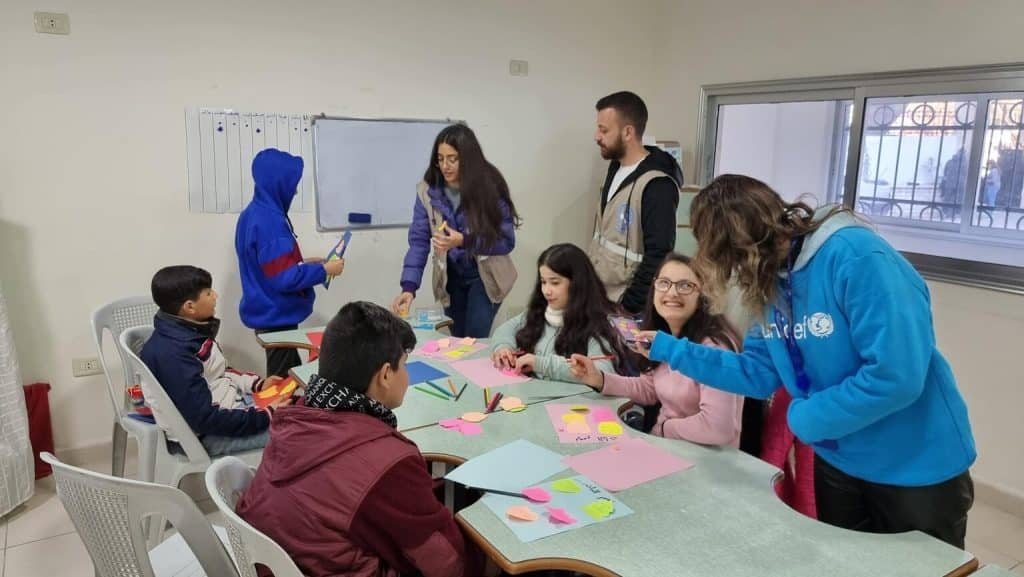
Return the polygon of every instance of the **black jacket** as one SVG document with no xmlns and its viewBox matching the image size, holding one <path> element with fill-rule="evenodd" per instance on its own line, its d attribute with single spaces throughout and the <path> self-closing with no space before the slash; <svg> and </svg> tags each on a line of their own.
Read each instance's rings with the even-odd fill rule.
<svg viewBox="0 0 1024 577">
<path fill-rule="evenodd" d="M 649 154 L 640 164 L 635 171 L 624 180 L 615 193 L 627 194 L 631 185 L 642 175 L 651 170 L 660 170 L 673 178 L 658 178 L 650 182 L 642 192 L 641 225 L 643 240 L 643 259 L 621 299 L 621 304 L 633 314 L 641 312 L 644 308 L 652 280 L 665 256 L 674 249 L 676 232 L 676 212 L 679 200 L 679 187 L 684 182 L 681 168 L 672 156 L 657 147 L 647 146 Z M 621 163 L 612 161 L 609 166 L 605 182 L 601 190 L 601 211 L 603 215 L 608 198 L 608 190 Z"/>
</svg>

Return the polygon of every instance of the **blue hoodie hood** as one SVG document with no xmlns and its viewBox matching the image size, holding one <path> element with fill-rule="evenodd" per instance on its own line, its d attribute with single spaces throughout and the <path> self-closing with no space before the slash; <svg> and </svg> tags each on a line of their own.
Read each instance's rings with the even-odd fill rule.
<svg viewBox="0 0 1024 577">
<path fill-rule="evenodd" d="M 295 196 L 298 184 L 303 174 L 304 162 L 302 158 L 290 154 L 274 148 L 267 148 L 258 153 L 252 162 L 252 175 L 255 183 L 254 200 L 258 202 L 276 207 L 286 214 Z"/>
</svg>

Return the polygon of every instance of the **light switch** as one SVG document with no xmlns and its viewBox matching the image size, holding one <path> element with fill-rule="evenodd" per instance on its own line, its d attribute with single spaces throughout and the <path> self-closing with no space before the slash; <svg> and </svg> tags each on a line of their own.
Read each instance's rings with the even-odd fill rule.
<svg viewBox="0 0 1024 577">
<path fill-rule="evenodd" d="M 62 13 L 34 12 L 35 32 L 42 33 L 66 35 L 70 34 L 70 20 L 68 14 Z"/>
</svg>

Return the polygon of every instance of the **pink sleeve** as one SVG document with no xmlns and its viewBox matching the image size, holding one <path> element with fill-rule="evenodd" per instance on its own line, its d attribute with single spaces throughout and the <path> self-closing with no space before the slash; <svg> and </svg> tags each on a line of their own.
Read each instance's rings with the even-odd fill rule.
<svg viewBox="0 0 1024 577">
<path fill-rule="evenodd" d="M 744 397 L 697 383 L 699 389 L 699 409 L 697 413 L 689 417 L 666 420 L 662 425 L 662 435 L 667 438 L 682 439 L 705 445 L 738 445 L 741 428 L 741 409 Z M 713 348 L 726 349 L 722 345 L 710 339 L 705 339 L 701 344 Z"/>
<path fill-rule="evenodd" d="M 700 384 L 699 412 L 691 417 L 668 419 L 662 424 L 662 433 L 665 438 L 682 439 L 705 445 L 723 445 L 732 444 L 739 439 L 741 424 L 739 418 L 743 397 L 706 386 Z"/>
<path fill-rule="evenodd" d="M 638 377 L 626 377 L 611 373 L 604 373 L 604 386 L 602 390 L 603 395 L 626 397 L 639 404 L 650 406 L 656 404 L 658 400 L 654 385 L 653 372 L 649 371 Z"/>
</svg>

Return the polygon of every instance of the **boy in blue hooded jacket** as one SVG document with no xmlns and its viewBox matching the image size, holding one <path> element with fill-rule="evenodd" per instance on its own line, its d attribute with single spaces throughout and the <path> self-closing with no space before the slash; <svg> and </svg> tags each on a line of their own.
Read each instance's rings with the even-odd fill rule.
<svg viewBox="0 0 1024 577">
<path fill-rule="evenodd" d="M 927 285 L 906 259 L 862 221 L 843 208 L 813 210 L 803 202 L 787 203 L 766 184 L 746 176 L 721 175 L 698 194 L 691 205 L 691 223 L 699 247 L 694 263 L 701 270 L 706 289 L 721 305 L 724 286 L 731 280 L 738 284 L 746 308 L 760 320 L 744 341 L 742 354 L 715 349 L 662 333 L 641 335 L 641 341 L 650 342 L 649 356 L 709 386 L 762 399 L 783 385 L 793 398 L 787 412 L 788 425 L 797 438 L 815 449 L 814 482 L 818 518 L 826 523 L 863 532 L 890 533 L 918 530 L 963 549 L 969 510 L 975 496 L 969 468 L 977 456 L 966 405 L 959 392 L 950 366 L 937 347 Z"/>
<path fill-rule="evenodd" d="M 303 258 L 288 213 L 303 172 L 303 158 L 269 147 L 258 153 L 251 164 L 255 188 L 253 199 L 240 215 L 236 228 L 235 243 L 243 292 L 238 310 L 243 324 L 259 333 L 296 329 L 312 312 L 315 295 L 313 287 L 324 282 L 328 276 L 339 276 L 345 267 L 342 259 L 326 262 L 321 258 Z M 302 364 L 296 349 L 267 349 L 267 374 L 285 377 L 291 368 Z"/>
</svg>

